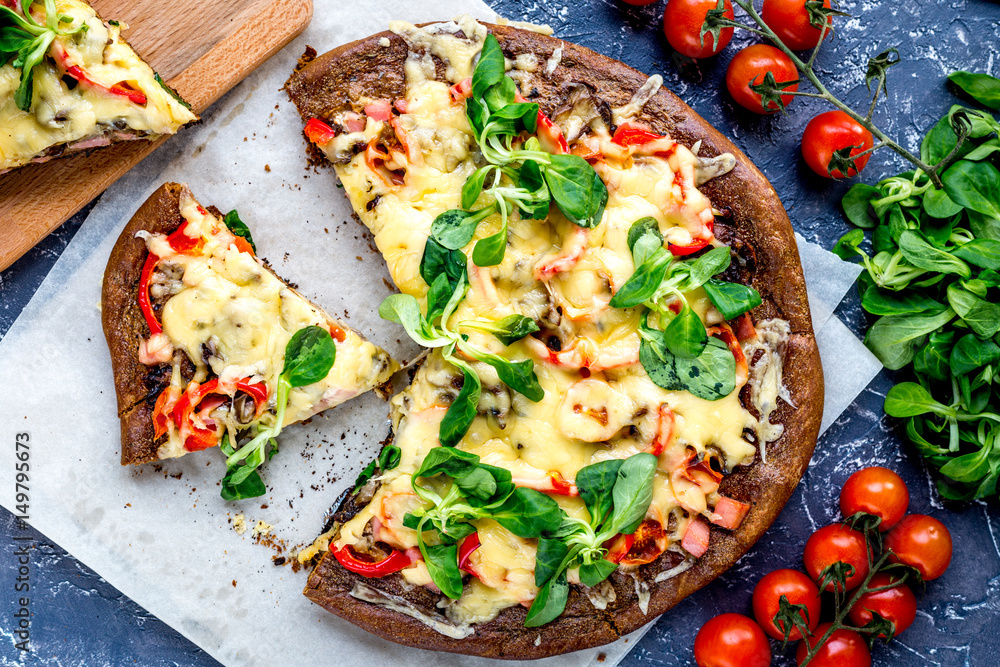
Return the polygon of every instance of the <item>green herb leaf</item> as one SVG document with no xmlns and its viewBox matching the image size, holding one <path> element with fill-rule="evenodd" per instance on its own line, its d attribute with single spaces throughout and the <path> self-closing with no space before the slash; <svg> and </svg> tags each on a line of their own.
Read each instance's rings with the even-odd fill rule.
<svg viewBox="0 0 1000 667">
<path fill-rule="evenodd" d="M 1000 172 L 989 162 L 979 162 L 959 161 L 944 172 L 942 180 L 946 192 L 953 201 L 965 207 L 994 218 L 1000 218 Z"/>
<path fill-rule="evenodd" d="M 495 36 L 488 34 L 486 38 L 473 74 L 471 88 L 473 98 L 479 98 L 484 96 L 487 90 L 498 83 L 504 78 L 505 70 L 505 62 L 503 53 Z"/>
<path fill-rule="evenodd" d="M 986 301 L 968 290 L 964 289 L 953 283 L 947 287 L 947 297 L 950 305 L 975 334 L 984 338 L 992 337 L 1000 330 L 1000 305 Z"/>
<path fill-rule="evenodd" d="M 501 381 L 533 402 L 539 402 L 544 396 L 544 392 L 539 383 L 534 370 L 534 362 L 530 359 L 518 361 L 511 361 L 497 355 L 485 354 L 479 354 L 477 358 L 493 367 L 497 372 Z"/>
<path fill-rule="evenodd" d="M 903 382 L 892 387 L 886 396 L 884 407 L 886 414 L 895 417 L 913 417 L 930 412 L 944 416 L 954 416 L 955 410 L 933 399 L 928 390 L 919 384 L 911 382 Z"/>
<path fill-rule="evenodd" d="M 993 270 L 1000 270 L 1000 241 L 992 239 L 975 239 L 953 251 L 954 256 L 978 267 Z"/>
<path fill-rule="evenodd" d="M 592 587 L 596 586 L 608 578 L 617 568 L 617 564 L 602 558 L 589 563 L 582 564 L 579 571 L 580 580 L 585 586 Z"/>
<path fill-rule="evenodd" d="M 551 155 L 549 165 L 544 168 L 544 177 L 550 191 L 551 197 L 568 220 L 581 227 L 594 228 L 600 223 L 608 197 L 608 190 L 591 165 L 576 154 Z"/>
<path fill-rule="evenodd" d="M 476 455 L 457 449 L 446 447 L 432 447 L 425 457 L 417 471 L 413 474 L 413 478 L 424 477 L 432 477 L 439 474 L 444 474 L 452 478 L 465 476 L 479 464 L 480 458 Z"/>
<path fill-rule="evenodd" d="M 656 456 L 646 453 L 638 453 L 625 460 L 619 469 L 613 492 L 613 507 L 610 528 L 603 532 L 613 535 L 618 533 L 632 534 L 644 518 L 652 500 L 653 486 L 658 460 Z"/>
<path fill-rule="evenodd" d="M 718 400 L 727 396 L 735 389 L 735 360 L 732 353 L 725 344 L 716 338 L 710 336 L 702 353 L 694 359 L 679 358 L 671 353 L 663 337 L 663 332 L 647 328 L 641 330 L 640 361 L 652 381 L 662 388 L 669 390 L 685 390 L 700 398 L 708 400 Z"/>
<path fill-rule="evenodd" d="M 843 198 L 841 204 L 846 216 L 851 223 L 862 228 L 872 228 L 876 226 L 877 220 L 871 213 L 871 202 L 882 197 L 880 190 L 869 185 L 861 183 L 857 183 L 850 188 Z"/>
<path fill-rule="evenodd" d="M 916 315 L 887 316 L 879 319 L 871 326 L 864 340 L 865 344 L 886 367 L 892 370 L 899 370 L 912 361 L 917 347 L 922 341 L 923 337 L 945 325 L 955 317 L 955 311 L 949 308 L 941 312 Z"/>
<path fill-rule="evenodd" d="M 503 260 L 507 244 L 507 230 L 504 228 L 497 233 L 478 241 L 474 247 L 472 257 L 475 266 L 484 267 L 499 265 Z"/>
<path fill-rule="evenodd" d="M 1000 361 L 1000 347 L 990 339 L 983 340 L 972 334 L 967 334 L 958 340 L 952 349 L 949 361 L 952 374 L 956 376 L 960 376 L 977 370 L 981 367 Z"/>
<path fill-rule="evenodd" d="M 962 210 L 962 206 L 952 201 L 945 190 L 932 188 L 925 193 L 922 203 L 924 211 L 930 216 L 937 218 L 948 218 L 957 214 Z"/>
<path fill-rule="evenodd" d="M 864 232 L 860 229 L 852 229 L 843 235 L 837 242 L 832 250 L 833 253 L 845 261 L 849 261 L 864 253 L 857 248 L 864 239 Z"/>
<path fill-rule="evenodd" d="M 569 590 L 565 571 L 550 579 L 539 591 L 529 610 L 524 622 L 525 627 L 539 627 L 553 621 L 561 615 L 565 608 Z"/>
<path fill-rule="evenodd" d="M 536 538 L 555 531 L 559 528 L 565 513 L 555 500 L 543 493 L 523 487 L 517 487 L 501 506 L 492 512 L 491 517 L 512 533 L 523 538 Z"/>
<path fill-rule="evenodd" d="M 472 174 L 463 186 L 461 197 L 461 204 L 463 209 L 470 210 L 474 206 L 482 191 L 487 176 L 493 167 L 488 165 L 479 169 Z M 464 244 L 458 247 L 464 247 Z"/>
<path fill-rule="evenodd" d="M 964 483 L 976 483 L 990 472 L 990 458 L 991 450 L 995 447 L 992 440 L 989 446 L 985 446 L 974 452 L 953 458 L 939 469 L 942 474 L 956 481 Z"/>
<path fill-rule="evenodd" d="M 612 508 L 613 501 L 612 492 L 618 477 L 618 473 L 624 461 L 620 459 L 612 459 L 585 466 L 578 471 L 575 478 L 575 483 L 584 502 L 590 514 L 592 525 L 599 525 L 604 522 Z"/>
<path fill-rule="evenodd" d="M 286 378 L 291 387 L 301 387 L 318 382 L 327 376 L 335 361 L 336 355 L 336 346 L 329 331 L 316 325 L 311 325 L 299 330 L 293 335 L 286 347 L 282 377 Z"/>
<path fill-rule="evenodd" d="M 968 160 L 977 161 L 985 159 L 1000 151 L 1000 138 L 993 138 L 979 145 L 965 156 L 964 159 Z"/>
<path fill-rule="evenodd" d="M 257 497 L 265 495 L 267 490 L 258 472 L 254 469 L 245 474 L 241 473 L 241 481 L 235 483 L 234 478 L 240 468 L 229 470 L 222 480 L 220 496 L 227 501 L 232 501 Z"/>
<path fill-rule="evenodd" d="M 680 313 L 671 319 L 664 331 L 664 340 L 668 348 L 676 357 L 686 359 L 693 359 L 700 355 L 705 348 L 708 338 L 706 328 L 698 316 L 686 303 Z"/>
<path fill-rule="evenodd" d="M 731 249 L 727 246 L 714 248 L 693 259 L 679 263 L 688 270 L 688 277 L 678 285 L 678 291 L 687 292 L 703 285 L 712 277 L 726 270 L 731 262 Z"/>
<path fill-rule="evenodd" d="M 384 319 L 402 325 L 413 340 L 427 347 L 440 347 L 452 343 L 451 339 L 439 335 L 431 329 L 421 315 L 419 305 L 413 296 L 406 294 L 392 294 L 385 298 L 379 306 L 379 315 Z M 432 292 L 437 290 L 441 284 L 437 284 L 432 288 Z M 439 305 L 440 299 L 435 297 L 435 302 Z"/>
<path fill-rule="evenodd" d="M 459 250 L 447 248 L 441 244 L 432 236 L 427 239 L 421 261 L 420 269 L 421 276 L 429 287 L 433 284 L 438 275 L 443 274 L 447 275 L 453 292 L 467 277 L 467 257 Z"/>
<path fill-rule="evenodd" d="M 930 335 L 927 343 L 919 349 L 913 361 L 914 369 L 918 374 L 922 374 L 938 380 L 948 380 L 951 374 L 950 363 L 950 352 L 953 346 L 955 331 L 935 332 Z"/>
<path fill-rule="evenodd" d="M 652 298 L 665 279 L 672 260 L 671 256 L 664 252 L 642 264 L 611 298 L 610 305 L 614 308 L 627 308 L 636 306 Z"/>
<path fill-rule="evenodd" d="M 713 278 L 703 283 L 703 288 L 715 307 L 726 320 L 731 320 L 761 305 L 762 301 L 760 294 L 754 288 L 737 283 L 727 282 Z"/>
<path fill-rule="evenodd" d="M 976 101 L 994 110 L 1000 110 L 1000 80 L 987 74 L 958 71 L 949 75 L 948 79 Z"/>
<path fill-rule="evenodd" d="M 914 314 L 930 311 L 942 311 L 946 306 L 915 289 L 910 289 L 894 292 L 873 285 L 864 292 L 862 299 L 862 306 L 870 313 L 880 316 Z"/>
<path fill-rule="evenodd" d="M 184 107 L 189 110 L 192 108 L 190 104 L 183 99 L 179 94 L 164 81 L 158 73 L 154 73 L 154 80 L 176 101 Z"/>
<path fill-rule="evenodd" d="M 899 236 L 899 248 L 906 260 L 915 266 L 930 271 L 942 273 L 954 273 L 966 278 L 971 277 L 971 271 L 966 263 L 946 251 L 936 248 L 927 242 L 918 232 L 911 230 L 906 230 Z"/>
<path fill-rule="evenodd" d="M 444 595 L 452 599 L 457 599 L 461 597 L 463 586 L 461 572 L 458 567 L 457 552 L 459 546 L 455 543 L 426 546 L 421 540 L 420 547 L 426 565 L 431 578 Z"/>
<path fill-rule="evenodd" d="M 539 331 L 539 327 L 532 319 L 519 314 L 511 314 L 500 320 L 492 322 L 485 322 L 478 320 L 462 322 L 462 326 L 486 332 L 491 333 L 506 346 L 508 346 L 530 334 Z"/>
<path fill-rule="evenodd" d="M 431 230 L 431 237 L 447 250 L 459 250 L 471 242 L 476 232 L 479 222 L 485 217 L 481 211 L 469 212 L 459 209 L 452 209 L 439 214 L 432 223 Z"/>
<path fill-rule="evenodd" d="M 458 444 L 468 431 L 477 413 L 477 407 L 481 394 L 481 382 L 477 374 L 468 368 L 463 368 L 464 379 L 462 388 L 449 407 L 439 427 L 439 437 L 442 447 L 453 447 Z"/>
<path fill-rule="evenodd" d="M 568 553 L 569 547 L 563 540 L 543 537 L 539 539 L 535 564 L 535 586 L 542 587 L 559 572 L 564 559 Z"/>
<path fill-rule="evenodd" d="M 240 218 L 238 212 L 234 209 L 226 214 L 223 221 L 227 228 L 236 236 L 244 238 L 249 244 L 256 254 L 257 250 L 249 229 L 246 225 Z"/>
<path fill-rule="evenodd" d="M 659 224 L 653 217 L 646 217 L 635 221 L 630 227 L 627 237 L 627 243 L 633 258 L 634 265 L 637 269 L 653 258 L 658 252 L 663 250 L 663 236 L 659 229 Z"/>
</svg>

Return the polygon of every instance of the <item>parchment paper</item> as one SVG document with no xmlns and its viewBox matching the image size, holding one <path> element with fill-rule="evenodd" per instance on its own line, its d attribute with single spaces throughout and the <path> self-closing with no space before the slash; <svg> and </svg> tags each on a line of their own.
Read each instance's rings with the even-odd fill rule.
<svg viewBox="0 0 1000 667">
<path fill-rule="evenodd" d="M 497 662 L 409 649 L 379 639 L 324 611 L 301 595 L 306 576 L 271 562 L 315 538 L 337 496 L 375 453 L 388 432 L 387 403 L 370 393 L 282 434 L 280 453 L 266 465 L 267 497 L 227 504 L 218 496 L 218 481 L 224 473 L 221 454 L 207 451 L 159 466 L 119 467 L 119 432 L 109 360 L 98 313 L 101 277 L 113 242 L 138 205 L 165 180 L 188 182 L 202 203 L 240 210 L 253 231 L 260 252 L 284 278 L 299 284 L 303 293 L 400 358 L 411 359 L 417 350 L 401 332 L 379 320 L 375 307 L 389 291 L 385 267 L 336 185 L 332 171 L 306 169 L 299 116 L 280 88 L 307 43 L 322 51 L 386 28 L 390 19 L 427 20 L 467 13 L 489 20 L 495 15 L 477 0 L 438 0 L 430 10 L 402 0 L 367 2 L 362 13 L 333 11 L 336 3 L 317 0 L 314 21 L 302 36 L 237 87 L 206 114 L 202 125 L 184 131 L 108 190 L 0 345 L 0 429 L 6 438 L 23 431 L 31 435 L 31 524 L 100 574 L 114 586 L 227 665 L 309 664 L 485 665 Z M 826 426 L 834 420 L 878 371 L 877 363 L 861 365 L 867 351 L 831 313 L 855 277 L 838 260 L 816 246 L 801 244 L 827 377 Z M 540 661 L 546 666 L 616 665 L 644 630 L 606 647 Z M 14 451 L 11 446 L 0 453 L 1 504 L 13 510 Z M 850 373 L 835 372 L 837 359 L 851 359 Z M 270 525 L 269 535 L 253 536 L 258 520 Z M 233 524 L 242 513 L 247 531 L 238 535 Z"/>
</svg>

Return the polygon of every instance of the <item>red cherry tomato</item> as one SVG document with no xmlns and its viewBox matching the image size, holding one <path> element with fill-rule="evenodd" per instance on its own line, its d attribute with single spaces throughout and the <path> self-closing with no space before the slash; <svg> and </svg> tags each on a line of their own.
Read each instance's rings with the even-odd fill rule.
<svg viewBox="0 0 1000 667">
<path fill-rule="evenodd" d="M 904 631 L 913 623 L 916 613 L 916 599 L 909 587 L 901 583 L 895 587 L 881 591 L 863 594 L 849 612 L 849 617 L 855 626 L 862 627 L 872 620 L 874 612 L 891 622 L 894 627 L 893 636 L 897 636 Z M 892 584 L 895 580 L 886 573 L 876 573 L 869 582 L 869 588 L 877 588 Z M 885 638 L 884 634 L 880 633 L 878 638 Z"/>
<path fill-rule="evenodd" d="M 801 615 L 808 628 L 812 631 L 819 622 L 821 607 L 820 593 L 815 583 L 804 574 L 796 570 L 783 569 L 772 572 L 763 577 L 756 586 L 753 593 L 753 607 L 754 615 L 758 623 L 767 634 L 778 640 L 784 639 L 784 634 L 774 621 L 774 616 L 778 613 L 781 597 L 785 596 L 789 603 L 803 605 L 807 609 Z M 789 636 L 792 641 L 802 639 L 802 634 L 798 627 L 793 627 Z"/>
<path fill-rule="evenodd" d="M 832 633 L 809 663 L 809 667 L 871 667 L 871 655 L 866 643 L 859 633 L 852 630 L 839 629 Z M 801 641 L 796 651 L 796 664 L 801 665 L 805 659 L 809 650 L 817 643 L 831 625 L 830 623 L 823 623 L 817 627 L 812 636 Z"/>
<path fill-rule="evenodd" d="M 847 590 L 857 587 L 867 575 L 869 570 L 868 547 L 863 534 L 841 524 L 833 524 L 820 529 L 813 533 L 806 543 L 803 557 L 806 570 L 814 581 L 819 581 L 823 570 L 833 563 L 840 561 L 853 566 L 855 572 L 846 579 Z M 828 582 L 824 590 L 833 591 L 835 587 L 834 582 Z"/>
<path fill-rule="evenodd" d="M 784 44 L 792 50 L 797 51 L 814 48 L 819 42 L 822 30 L 811 25 L 809 14 L 805 7 L 806 0 L 764 0 L 761 15 L 764 21 Z M 823 7 L 830 8 L 830 0 L 824 0 Z M 828 26 L 826 36 L 830 35 L 832 31 Z"/>
<path fill-rule="evenodd" d="M 797 69 L 787 55 L 775 47 L 762 44 L 755 44 L 745 48 L 736 54 L 729 65 L 726 74 L 726 84 L 730 93 L 738 104 L 750 111 L 760 114 L 774 113 L 780 109 L 770 100 L 768 110 L 763 109 L 761 95 L 751 90 L 750 84 L 762 84 L 767 73 L 771 72 L 777 84 L 798 79 Z M 787 105 L 795 98 L 791 95 L 781 95 L 782 102 Z M 793 91 L 798 90 L 798 84 L 782 89 Z"/>
<path fill-rule="evenodd" d="M 890 561 L 903 563 L 917 569 L 925 581 L 939 578 L 946 570 L 952 558 L 952 539 L 950 533 L 943 523 L 932 517 L 918 514 L 905 516 L 885 537 L 885 547 L 893 552 L 894 556 L 890 556 Z"/>
<path fill-rule="evenodd" d="M 703 626 L 696 637 L 694 648 L 695 659 L 698 667 L 767 667 L 771 660 L 770 646 L 766 636 L 760 627 L 752 619 L 739 614 L 727 613 L 712 618 Z"/>
<path fill-rule="evenodd" d="M 844 174 L 839 169 L 829 172 L 829 164 L 834 151 L 852 146 L 851 157 L 873 147 L 873 137 L 869 131 L 840 110 L 832 110 L 814 117 L 805 128 L 802 139 L 802 153 L 807 164 L 818 175 L 830 178 L 843 178 Z M 857 169 L 853 168 L 848 169 L 848 177 L 854 176 L 866 166 L 871 153 L 858 158 L 855 162 Z"/>
<path fill-rule="evenodd" d="M 706 33 L 702 42 L 701 29 L 709 10 L 717 8 L 717 0 L 668 0 L 664 13 L 664 30 L 667 40 L 673 48 L 682 54 L 694 58 L 705 58 L 718 54 L 730 41 L 733 34 L 733 28 L 722 28 L 717 44 L 711 33 Z M 735 18 L 730 0 L 724 0 L 725 16 L 730 19 Z"/>
<path fill-rule="evenodd" d="M 859 512 L 864 512 L 882 518 L 878 529 L 884 532 L 896 525 L 905 515 L 909 502 L 909 494 L 907 486 L 900 476 L 887 468 L 875 466 L 860 470 L 851 475 L 844 485 L 840 495 L 840 508 L 845 519 Z"/>
</svg>

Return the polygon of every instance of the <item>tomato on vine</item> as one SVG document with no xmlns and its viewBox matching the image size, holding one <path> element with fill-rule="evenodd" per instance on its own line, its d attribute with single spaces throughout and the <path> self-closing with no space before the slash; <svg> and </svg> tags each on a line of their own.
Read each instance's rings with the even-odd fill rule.
<svg viewBox="0 0 1000 667">
<path fill-rule="evenodd" d="M 851 475 L 845 483 L 840 494 L 840 509 L 845 519 L 861 512 L 877 516 L 881 519 L 878 529 L 884 532 L 896 525 L 905 515 L 909 502 L 909 493 L 906 484 L 898 474 L 886 468 L 875 466 L 860 470 Z"/>
<path fill-rule="evenodd" d="M 856 176 L 866 165 L 871 153 L 867 153 L 853 160 L 853 165 L 848 168 L 846 155 L 839 159 L 844 165 L 831 164 L 836 152 L 848 149 L 851 158 L 873 147 L 873 138 L 872 133 L 841 110 L 833 110 L 815 116 L 805 128 L 802 139 L 802 154 L 809 167 L 818 175 L 829 178 L 844 178 L 844 173 L 839 166 L 845 167 L 847 177 Z"/>
<path fill-rule="evenodd" d="M 783 630 L 784 622 L 779 626 L 774 619 L 780 609 L 780 601 L 783 596 L 789 604 L 805 607 L 799 613 L 802 623 L 811 631 L 819 624 L 821 609 L 821 600 L 819 591 L 815 583 L 806 575 L 796 570 L 782 569 L 769 573 L 760 580 L 754 589 L 752 601 L 754 615 L 761 627 L 769 636 L 782 641 L 785 637 Z M 792 641 L 803 638 L 799 627 L 792 627 L 787 638 Z"/>
<path fill-rule="evenodd" d="M 669 43 L 679 53 L 692 58 L 705 58 L 716 55 L 731 41 L 734 29 L 730 27 L 719 30 L 717 38 L 711 31 L 702 35 L 701 30 L 709 11 L 716 8 L 718 0 L 668 0 L 664 13 L 664 32 Z M 731 0 L 724 0 L 724 16 L 729 19 L 734 18 Z"/>
<path fill-rule="evenodd" d="M 833 632 L 808 663 L 810 667 L 871 667 L 871 657 L 869 649 L 865 641 L 860 634 L 852 630 L 840 628 Z M 813 635 L 804 639 L 800 642 L 796 651 L 796 661 L 798 665 L 802 665 L 806 658 L 810 649 L 817 644 L 832 624 L 824 623 L 817 627 Z"/>
<path fill-rule="evenodd" d="M 763 114 L 773 113 L 781 110 L 792 101 L 793 96 L 784 94 L 778 95 L 777 90 L 798 91 L 798 72 L 791 60 L 785 53 L 772 46 L 761 44 L 754 44 L 738 52 L 731 61 L 726 72 L 726 84 L 730 93 L 739 105 L 754 113 Z M 776 90 L 764 100 L 761 93 L 752 90 L 750 85 L 760 85 L 767 83 Z M 796 84 L 784 85 L 794 81 Z"/>
<path fill-rule="evenodd" d="M 696 637 L 694 647 L 695 660 L 698 667 L 767 667 L 771 660 L 770 646 L 766 636 L 760 627 L 752 619 L 740 614 L 729 613 L 719 615 L 709 620 L 699 631 Z"/>
<path fill-rule="evenodd" d="M 811 535 L 805 546 L 803 557 L 805 568 L 814 581 L 821 582 L 825 570 L 836 563 L 843 563 L 854 569 L 844 568 L 846 590 L 850 590 L 862 583 L 869 571 L 869 557 L 867 541 L 862 533 L 841 524 L 833 524 L 818 530 Z M 833 591 L 837 586 L 836 580 L 828 576 L 822 587 L 825 591 Z"/>
<path fill-rule="evenodd" d="M 761 17 L 765 23 L 788 48 L 794 51 L 799 51 L 813 48 L 819 43 L 822 32 L 822 28 L 812 25 L 810 13 L 806 6 L 808 0 L 764 0 Z M 830 0 L 823 0 L 823 8 L 830 9 Z M 826 37 L 830 35 L 832 31 L 831 27 L 827 27 Z M 830 21 L 827 17 L 826 24 L 830 26 Z"/>
<path fill-rule="evenodd" d="M 874 619 L 873 612 L 890 622 L 893 627 L 892 637 L 897 636 L 908 628 L 915 619 L 917 605 L 915 596 L 909 587 L 902 582 L 894 587 L 879 591 L 864 593 L 850 609 L 849 617 L 856 626 L 862 627 Z M 872 576 L 868 587 L 875 589 L 893 584 L 895 580 L 888 574 L 880 572 Z M 881 639 L 887 638 L 884 632 L 877 635 Z"/>
<path fill-rule="evenodd" d="M 886 534 L 885 547 L 894 553 L 889 559 L 894 562 L 900 562 L 915 568 L 925 581 L 936 579 L 944 573 L 950 563 L 952 555 L 952 540 L 949 530 L 938 520 L 927 515 L 914 514 L 906 516 Z"/>
</svg>

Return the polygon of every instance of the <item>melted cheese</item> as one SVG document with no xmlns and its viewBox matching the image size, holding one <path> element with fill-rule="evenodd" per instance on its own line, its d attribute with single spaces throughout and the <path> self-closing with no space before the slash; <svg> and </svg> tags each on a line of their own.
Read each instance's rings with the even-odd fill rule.
<svg viewBox="0 0 1000 667">
<path fill-rule="evenodd" d="M 143 234 L 150 251 L 161 258 L 161 263 L 181 275 L 182 288 L 167 300 L 160 313 L 164 333 L 174 348 L 182 352 L 196 367 L 195 381 L 203 382 L 211 375 L 219 378 L 221 386 L 233 386 L 240 380 L 265 383 L 268 389 L 268 410 L 250 423 L 239 423 L 225 406 L 212 415 L 234 434 L 255 424 L 270 425 L 275 420 L 277 382 L 283 368 L 285 347 L 294 333 L 312 324 L 338 332 L 336 361 L 326 377 L 317 383 L 291 389 L 282 426 L 298 422 L 385 382 L 398 366 L 386 353 L 316 307 L 266 269 L 259 258 L 236 247 L 234 238 L 221 221 L 201 207 L 185 187 L 180 200 L 181 213 L 187 223 L 183 233 L 205 243 L 198 254 L 177 254 L 164 235 Z M 160 459 L 187 454 L 180 433 L 171 423 L 168 441 L 160 448 Z M 179 391 L 185 390 L 179 369 L 181 356 L 175 354 L 172 385 Z"/>
<path fill-rule="evenodd" d="M 56 0 L 57 11 L 72 18 L 72 23 L 62 24 L 71 29 L 85 23 L 88 30 L 69 36 L 58 36 L 45 58 L 33 71 L 33 95 L 30 111 L 22 111 L 15 105 L 14 94 L 20 84 L 21 71 L 9 63 L 0 66 L 0 172 L 26 164 L 52 147 L 65 144 L 96 145 L 115 132 L 129 130 L 152 140 L 162 135 L 175 133 L 182 125 L 196 120 L 196 116 L 155 80 L 153 71 L 120 36 L 121 26 L 103 22 L 89 5 L 79 0 Z M 65 73 L 68 66 L 80 67 L 91 80 L 107 88 L 122 82 L 146 95 L 146 105 L 138 105 L 125 96 L 108 92 L 84 83 L 73 82 Z M 44 23 L 44 9 L 41 2 L 33 6 L 37 22 Z"/>
<path fill-rule="evenodd" d="M 583 466 L 609 459 L 622 459 L 649 448 L 660 436 L 669 442 L 660 459 L 649 516 L 673 527 L 668 541 L 675 545 L 696 515 L 709 516 L 717 498 L 716 485 L 701 486 L 676 473 L 694 455 L 718 454 L 727 470 L 752 461 L 757 450 L 742 434 L 758 423 L 740 403 L 738 388 L 719 401 L 706 401 L 683 391 L 667 391 L 654 384 L 638 361 L 638 309 L 610 309 L 609 298 L 635 271 L 626 240 L 629 228 L 639 217 L 654 216 L 667 242 L 685 245 L 700 237 L 713 217 L 711 203 L 696 187 L 700 163 L 696 153 L 665 138 L 659 147 L 667 157 L 615 145 L 603 122 L 595 122 L 584 140 L 598 145 L 605 158 L 595 167 L 610 191 L 604 217 L 596 228 L 586 231 L 568 222 L 554 206 L 545 221 L 510 219 L 506 256 L 499 266 L 480 268 L 469 262 L 470 291 L 453 317 L 452 323 L 475 317 L 499 318 L 514 311 L 544 322 L 564 340 L 558 354 L 530 336 L 506 348 L 491 336 L 471 334 L 471 343 L 514 360 L 532 359 L 545 396 L 537 404 L 505 388 L 489 365 L 471 362 L 484 385 L 478 415 L 458 447 L 479 456 L 483 462 L 509 469 L 518 484 L 540 487 L 554 471 L 570 481 Z M 460 205 L 460 188 L 480 163 L 462 103 L 453 101 L 448 86 L 470 75 L 485 32 L 462 21 L 423 29 L 396 22 L 391 29 L 408 42 L 406 100 L 393 127 L 405 127 L 404 143 L 419 146 L 419 158 L 408 162 L 402 184 L 387 183 L 360 155 L 335 167 L 357 214 L 372 231 L 398 289 L 423 300 L 427 289 L 418 269 L 433 218 Z M 417 372 L 410 387 L 392 400 L 392 419 L 402 462 L 384 475 L 372 502 L 339 528 L 332 545 L 357 544 L 371 525 L 376 539 L 402 549 L 416 546 L 416 534 L 402 525 L 402 517 L 421 503 L 411 488 L 411 477 L 437 439 L 438 427 L 461 375 L 434 349 Z M 491 521 L 478 521 L 481 546 L 469 559 L 477 576 L 469 579 L 460 600 L 442 602 L 450 619 L 462 624 L 487 622 L 506 606 L 530 602 L 537 594 L 532 574 L 536 542 L 516 537 Z M 703 290 L 685 295 L 696 313 L 710 326 L 723 321 Z M 617 114 L 622 120 L 636 116 L 660 85 L 655 76 Z M 475 241 L 498 232 L 501 222 L 495 215 L 482 222 L 465 253 L 470 254 Z M 570 515 L 587 519 L 586 508 L 578 497 L 553 496 Z M 525 76 L 539 68 L 538 58 L 515 57 L 509 64 Z M 447 82 L 433 80 L 427 54 L 445 61 Z M 426 568 L 410 567 L 403 574 L 411 584 L 429 584 Z M 540 267 L 561 266 L 547 282 L 538 279 Z M 338 151 L 335 140 L 324 149 L 334 162 Z M 555 52 L 547 67 L 549 74 L 560 56 Z M 648 602 L 648 589 L 637 592 Z"/>
</svg>

